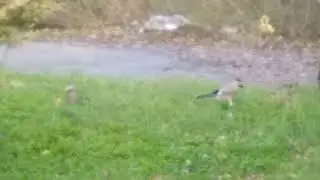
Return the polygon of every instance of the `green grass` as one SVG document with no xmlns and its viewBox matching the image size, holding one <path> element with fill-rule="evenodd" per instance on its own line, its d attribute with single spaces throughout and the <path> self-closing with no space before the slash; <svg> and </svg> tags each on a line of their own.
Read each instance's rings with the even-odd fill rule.
<svg viewBox="0 0 320 180">
<path fill-rule="evenodd" d="M 96 79 L 79 76 L 74 77 L 76 84 L 85 101 L 77 105 L 63 105 L 57 108 L 54 103 L 55 97 L 64 95 L 64 88 L 68 81 L 68 77 L 44 75 L 22 75 L 10 73 L 1 73 L 0 90 L 0 179 L 46 180 L 55 179 L 68 180 L 111 179 L 120 180 L 129 179 L 136 180 L 149 179 L 153 175 L 165 175 L 165 179 L 207 180 L 212 179 L 255 179 L 261 178 L 273 180 L 302 179 L 314 180 L 320 176 L 320 109 L 319 96 L 315 90 L 308 88 L 300 88 L 295 95 L 296 99 L 292 104 L 284 105 L 274 103 L 265 91 L 247 88 L 240 92 L 233 110 L 234 118 L 228 118 L 226 110 L 218 102 L 211 100 L 193 100 L 198 93 L 208 92 L 213 88 L 211 82 L 190 80 L 180 78 L 152 80 Z M 8 86 L 13 79 L 24 83 L 23 87 L 15 88 Z M 104 177 L 103 170 L 108 172 L 108 178 Z"/>
</svg>

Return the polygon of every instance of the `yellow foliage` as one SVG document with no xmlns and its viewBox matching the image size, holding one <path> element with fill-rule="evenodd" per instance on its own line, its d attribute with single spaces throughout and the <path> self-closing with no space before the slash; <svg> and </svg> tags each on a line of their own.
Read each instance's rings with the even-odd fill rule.
<svg viewBox="0 0 320 180">
<path fill-rule="evenodd" d="M 275 32 L 275 28 L 269 23 L 269 17 L 265 15 L 263 15 L 260 19 L 260 23 L 259 28 L 261 33 L 265 35 L 271 35 Z"/>
</svg>

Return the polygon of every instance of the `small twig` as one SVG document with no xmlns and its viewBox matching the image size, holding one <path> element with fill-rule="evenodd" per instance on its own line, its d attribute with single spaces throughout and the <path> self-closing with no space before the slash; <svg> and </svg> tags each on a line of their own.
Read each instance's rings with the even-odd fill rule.
<svg viewBox="0 0 320 180">
<path fill-rule="evenodd" d="M 305 14 L 306 12 L 304 19 L 304 23 L 302 27 L 301 32 L 303 32 L 305 30 L 309 23 L 310 19 L 311 5 L 311 1 L 309 0 L 305 3 L 307 4 L 306 7 L 307 5 L 306 9 Z"/>
</svg>

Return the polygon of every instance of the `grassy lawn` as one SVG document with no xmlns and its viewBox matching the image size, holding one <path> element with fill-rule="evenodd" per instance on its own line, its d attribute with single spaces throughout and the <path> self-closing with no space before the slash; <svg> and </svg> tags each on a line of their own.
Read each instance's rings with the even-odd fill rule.
<svg viewBox="0 0 320 180">
<path fill-rule="evenodd" d="M 213 85 L 203 80 L 191 80 L 180 78 L 135 81 L 122 79 L 93 79 L 82 76 L 74 76 L 77 87 L 83 98 L 82 104 L 55 106 L 55 99 L 63 94 L 69 77 L 45 75 L 22 75 L 2 72 L 0 80 L 0 179 L 47 180 L 53 179 L 70 180 L 108 179 L 121 180 L 143 180 L 158 175 L 164 179 L 202 180 L 217 179 L 268 179 L 272 180 L 301 179 L 313 180 L 320 176 L 320 97 L 314 89 L 306 88 L 297 89 L 291 102 L 283 104 L 271 99 L 268 92 L 248 87 L 240 92 L 233 110 L 234 118 L 228 118 L 226 110 L 220 103 L 212 100 L 194 100 L 195 95 L 212 90 Z M 24 83 L 21 87 L 10 86 L 15 80 Z"/>
</svg>

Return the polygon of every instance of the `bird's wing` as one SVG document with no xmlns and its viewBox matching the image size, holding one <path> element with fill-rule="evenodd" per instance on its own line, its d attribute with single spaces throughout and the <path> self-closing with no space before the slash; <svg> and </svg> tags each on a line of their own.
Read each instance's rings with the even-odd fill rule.
<svg viewBox="0 0 320 180">
<path fill-rule="evenodd" d="M 230 83 L 220 88 L 220 91 L 224 93 L 231 93 L 235 92 L 238 88 L 238 84 L 235 82 L 231 82 L 233 83 Z"/>
</svg>

